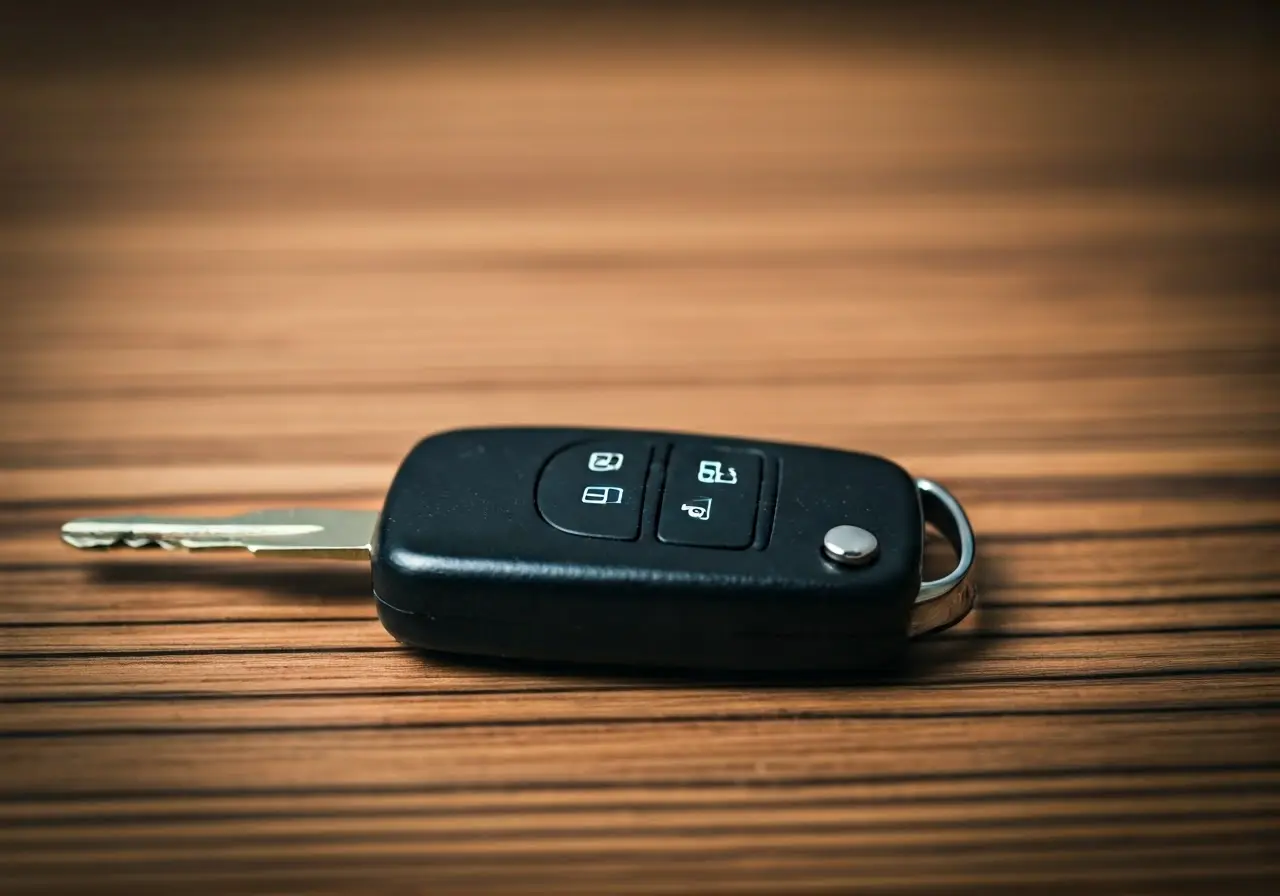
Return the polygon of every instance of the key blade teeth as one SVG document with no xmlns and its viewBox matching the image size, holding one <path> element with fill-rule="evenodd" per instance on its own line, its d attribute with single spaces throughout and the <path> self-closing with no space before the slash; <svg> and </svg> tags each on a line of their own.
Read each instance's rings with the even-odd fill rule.
<svg viewBox="0 0 1280 896">
<path fill-rule="evenodd" d="M 96 550 L 103 551 L 123 547 L 134 549 L 159 549 L 170 551 L 183 549 L 189 545 L 151 537 L 115 534 L 84 534 L 69 532 L 64 529 L 61 535 L 63 542 L 72 547 L 83 550 Z"/>
<path fill-rule="evenodd" d="M 68 532 L 64 527 L 61 537 L 64 542 L 74 548 L 85 550 L 107 550 L 117 546 L 121 540 L 116 537 L 108 536 L 82 535 Z"/>
<path fill-rule="evenodd" d="M 228 524 L 194 519 L 183 520 L 84 518 L 65 523 L 60 530 L 63 542 L 74 548 L 86 550 L 108 550 L 120 548 L 173 551 L 217 548 L 230 549 L 247 547 L 242 541 L 216 528 L 210 531 L 210 525 L 216 525 L 225 530 Z"/>
</svg>

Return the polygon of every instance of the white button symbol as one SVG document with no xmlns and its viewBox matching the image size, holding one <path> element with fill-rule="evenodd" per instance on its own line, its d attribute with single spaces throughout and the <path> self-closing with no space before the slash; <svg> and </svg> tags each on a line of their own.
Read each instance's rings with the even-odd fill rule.
<svg viewBox="0 0 1280 896">
<path fill-rule="evenodd" d="M 583 490 L 581 502 L 591 504 L 621 504 L 623 497 L 623 488 L 611 486 L 588 486 Z"/>
<path fill-rule="evenodd" d="M 623 466 L 624 454 L 611 452 L 594 452 L 589 455 L 588 468 L 593 471 L 602 472 L 616 471 Z"/>
<path fill-rule="evenodd" d="M 680 509 L 693 519 L 705 521 L 709 519 L 711 512 L 712 499 L 710 497 L 694 498 L 691 503 L 686 503 L 681 505 Z"/>
<path fill-rule="evenodd" d="M 718 461 L 705 460 L 700 462 L 698 476 L 700 482 L 712 484 L 736 484 L 737 476 L 735 468 L 729 466 L 726 471 L 722 469 L 722 464 Z"/>
</svg>

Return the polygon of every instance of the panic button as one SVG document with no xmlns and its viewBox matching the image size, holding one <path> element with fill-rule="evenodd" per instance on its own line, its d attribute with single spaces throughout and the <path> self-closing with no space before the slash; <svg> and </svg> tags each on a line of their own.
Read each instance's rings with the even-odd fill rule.
<svg viewBox="0 0 1280 896">
<path fill-rule="evenodd" d="M 548 523 L 563 531 L 577 535 L 633 541 L 639 534 L 644 488 L 652 449 L 646 442 L 622 441 L 581 443 L 563 449 L 551 458 L 544 468 L 538 483 L 536 500 L 539 512 Z"/>
<path fill-rule="evenodd" d="M 712 447 L 705 448 L 677 447 L 672 451 L 662 501 L 658 530 L 659 541 L 672 544 L 739 549 L 749 547 L 753 540 L 761 477 L 761 456 L 754 452 Z"/>
</svg>

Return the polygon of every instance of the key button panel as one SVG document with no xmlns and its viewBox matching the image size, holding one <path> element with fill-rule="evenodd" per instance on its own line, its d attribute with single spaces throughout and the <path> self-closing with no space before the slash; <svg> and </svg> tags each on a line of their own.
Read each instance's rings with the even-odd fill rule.
<svg viewBox="0 0 1280 896">
<path fill-rule="evenodd" d="M 544 468 L 538 483 L 536 500 L 539 512 L 548 523 L 561 530 L 576 535 L 623 540 L 635 540 L 639 535 L 645 483 L 652 449 L 645 442 L 611 441 L 580 444 L 563 449 L 552 457 Z"/>
<path fill-rule="evenodd" d="M 671 452 L 658 526 L 658 540 L 671 544 L 738 549 L 749 547 L 753 541 L 760 489 L 762 463 L 760 455 L 754 452 L 713 447 L 705 448 L 677 446 Z"/>
</svg>

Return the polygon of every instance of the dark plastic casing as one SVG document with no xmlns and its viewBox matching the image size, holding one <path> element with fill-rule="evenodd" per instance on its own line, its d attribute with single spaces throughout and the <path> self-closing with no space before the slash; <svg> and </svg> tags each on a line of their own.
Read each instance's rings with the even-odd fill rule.
<svg viewBox="0 0 1280 896">
<path fill-rule="evenodd" d="M 815 447 L 673 433 L 561 428 L 496 428 L 453 430 L 425 438 L 405 458 L 388 493 L 373 543 L 373 580 L 380 618 L 394 638 L 416 647 L 455 653 L 550 661 L 737 670 L 852 669 L 882 664 L 906 646 L 910 613 L 920 585 L 924 521 L 914 481 L 903 469 L 882 457 Z M 673 445 L 754 450 L 765 459 L 754 545 L 738 550 L 660 544 L 655 534 L 668 453 Z M 534 503 L 540 469 L 557 451 L 576 442 L 642 439 L 652 445 L 638 541 L 622 541 L 568 534 L 545 522 Z M 821 548 L 825 532 L 843 523 L 873 531 L 879 542 L 879 557 L 868 566 L 849 569 L 826 559 Z"/>
</svg>

